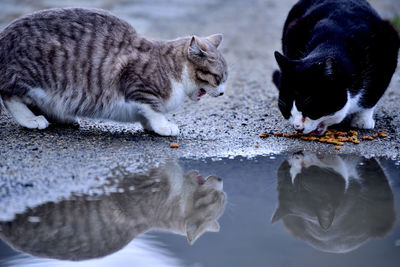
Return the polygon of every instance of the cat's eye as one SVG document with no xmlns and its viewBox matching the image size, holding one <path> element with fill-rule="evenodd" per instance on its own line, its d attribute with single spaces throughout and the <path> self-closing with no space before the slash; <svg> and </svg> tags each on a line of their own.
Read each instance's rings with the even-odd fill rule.
<svg viewBox="0 0 400 267">
<path fill-rule="evenodd" d="M 217 58 L 215 57 L 208 57 L 207 60 L 212 63 L 213 62 L 217 61 Z"/>
<path fill-rule="evenodd" d="M 222 80 L 220 76 L 213 76 L 215 77 L 216 84 L 218 87 L 221 83 L 221 79 Z"/>
<path fill-rule="evenodd" d="M 306 106 L 312 103 L 313 100 L 311 96 L 310 96 L 306 98 L 305 98 L 303 102 L 303 105 Z"/>
</svg>

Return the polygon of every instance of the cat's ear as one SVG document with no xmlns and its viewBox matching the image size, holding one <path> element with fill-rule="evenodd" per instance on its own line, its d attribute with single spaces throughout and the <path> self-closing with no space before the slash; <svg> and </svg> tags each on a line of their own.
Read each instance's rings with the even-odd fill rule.
<svg viewBox="0 0 400 267">
<path fill-rule="evenodd" d="M 203 222 L 198 222 L 200 221 L 194 222 L 190 220 L 186 223 L 186 229 L 187 239 L 190 245 L 193 245 L 196 240 L 205 232 L 206 228 L 206 224 Z"/>
<path fill-rule="evenodd" d="M 217 48 L 218 48 L 218 47 L 221 43 L 223 39 L 223 35 L 221 34 L 215 34 L 211 35 L 205 38 L 207 40 L 214 46 Z"/>
<path fill-rule="evenodd" d="M 321 210 L 316 214 L 318 219 L 319 225 L 320 225 L 322 229 L 327 230 L 330 228 L 333 222 L 335 215 L 335 210 L 331 208 L 327 208 L 329 209 Z"/>
<path fill-rule="evenodd" d="M 277 62 L 281 70 L 286 69 L 289 67 L 290 63 L 289 59 L 277 51 L 275 51 L 274 55 Z"/>
<path fill-rule="evenodd" d="M 203 233 L 207 231 L 214 232 L 219 232 L 220 227 L 218 222 L 214 220 L 215 221 L 198 221 L 188 220 L 186 224 L 186 229 L 187 239 L 190 245 L 194 244 L 194 243 Z"/>
<path fill-rule="evenodd" d="M 220 226 L 218 222 L 214 220 L 215 221 L 210 222 L 207 226 L 207 231 L 212 232 L 219 232 L 220 228 Z"/>
<path fill-rule="evenodd" d="M 282 208 L 279 206 L 276 210 L 271 219 L 271 223 L 274 223 L 289 214 L 289 211 L 286 209 Z"/>
<path fill-rule="evenodd" d="M 196 60 L 205 59 L 208 55 L 206 51 L 207 49 L 207 45 L 198 38 L 194 36 L 193 35 L 190 41 L 188 53 L 188 57 L 193 60 Z"/>
<path fill-rule="evenodd" d="M 273 77 L 273 82 L 278 89 L 279 90 L 281 86 L 280 87 L 281 83 L 281 72 L 277 70 L 275 72 L 274 70 Z"/>
<path fill-rule="evenodd" d="M 324 62 L 324 73 L 326 77 L 333 77 L 335 73 L 335 60 L 331 57 L 327 57 Z"/>
</svg>

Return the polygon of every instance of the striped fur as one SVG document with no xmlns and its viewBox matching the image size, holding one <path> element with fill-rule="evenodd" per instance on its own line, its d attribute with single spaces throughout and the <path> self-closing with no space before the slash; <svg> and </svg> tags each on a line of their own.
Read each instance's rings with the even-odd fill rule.
<svg viewBox="0 0 400 267">
<path fill-rule="evenodd" d="M 73 121 L 75 117 L 101 118 L 122 121 L 138 121 L 157 133 L 163 135 L 171 135 L 159 129 L 161 123 L 168 124 L 163 114 L 175 109 L 182 104 L 183 99 L 170 99 L 177 94 L 173 92 L 178 83 L 185 94 L 196 100 L 201 88 L 214 97 L 223 93 L 223 84 L 227 78 L 227 67 L 225 61 L 217 48 L 222 40 L 222 35 L 213 35 L 203 38 L 193 36 L 169 41 L 152 41 L 140 36 L 129 24 L 105 11 L 96 9 L 67 8 L 46 10 L 31 14 L 14 21 L 0 33 L 0 95 L 9 111 L 16 119 L 22 125 L 29 128 L 38 128 L 29 124 L 29 120 L 35 120 L 37 115 L 43 115 L 51 121 L 66 122 Z M 22 116 L 18 106 L 12 102 L 20 102 L 29 107 L 35 114 Z M 154 116 L 147 114 L 149 109 L 158 115 Z"/>
<path fill-rule="evenodd" d="M 208 231 L 216 232 L 220 229 L 217 220 L 223 213 L 226 200 L 221 179 L 215 176 L 208 177 L 203 183 L 199 183 L 197 171 L 189 171 L 186 175 L 178 164 L 169 162 L 144 174 L 134 174 L 120 168 L 121 175 L 110 177 L 110 181 L 120 180 L 116 192 L 94 196 L 84 195 L 61 201 L 57 203 L 49 202 L 17 215 L 12 222 L 0 222 L 0 237 L 16 249 L 35 256 L 68 260 L 81 260 L 102 257 L 118 251 L 139 235 L 153 229 L 171 232 L 186 236 L 191 244 L 204 233 Z M 31 218 L 37 218 L 34 223 Z"/>
</svg>

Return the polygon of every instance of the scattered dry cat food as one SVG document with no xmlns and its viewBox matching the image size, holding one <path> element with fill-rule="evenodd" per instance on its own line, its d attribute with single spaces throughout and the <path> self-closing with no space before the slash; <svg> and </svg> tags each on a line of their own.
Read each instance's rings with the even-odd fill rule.
<svg viewBox="0 0 400 267">
<path fill-rule="evenodd" d="M 349 130 L 349 134 L 351 134 L 353 136 L 358 136 L 358 132 L 354 130 Z"/>
<path fill-rule="evenodd" d="M 389 135 L 385 132 L 379 131 L 378 133 L 379 137 L 386 137 Z"/>
<path fill-rule="evenodd" d="M 344 131 L 339 131 L 334 129 L 330 129 L 322 136 L 316 136 L 312 133 L 306 135 L 296 132 L 290 134 L 278 132 L 270 134 L 280 137 L 281 136 L 288 138 L 299 138 L 305 141 L 316 141 L 335 145 L 334 150 L 340 150 L 344 143 L 349 142 L 356 144 L 360 144 L 360 140 L 358 138 L 358 132 L 354 130 Z M 388 136 L 386 132 L 379 131 L 379 132 L 374 134 L 370 136 L 365 136 L 361 137 L 361 140 L 373 140 L 378 137 L 386 137 Z M 271 135 L 265 132 L 259 135 L 262 139 Z"/>
<path fill-rule="evenodd" d="M 375 139 L 371 136 L 364 136 L 363 135 L 362 140 L 373 140 Z"/>
<path fill-rule="evenodd" d="M 179 144 L 175 143 L 171 143 L 170 146 L 170 148 L 179 148 Z"/>
<path fill-rule="evenodd" d="M 255 145 L 255 148 L 259 148 L 259 145 Z"/>
<path fill-rule="evenodd" d="M 288 137 L 289 138 L 294 137 L 298 137 L 302 135 L 297 132 L 295 132 L 291 134 L 283 134 L 284 137 Z"/>
</svg>

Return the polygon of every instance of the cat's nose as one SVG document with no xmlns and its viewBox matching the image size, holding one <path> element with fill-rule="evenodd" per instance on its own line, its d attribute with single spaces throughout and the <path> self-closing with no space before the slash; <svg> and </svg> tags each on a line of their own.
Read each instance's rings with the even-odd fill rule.
<svg viewBox="0 0 400 267">
<path fill-rule="evenodd" d="M 304 126 L 299 124 L 295 124 L 294 127 L 296 131 L 303 132 L 304 128 Z"/>
<path fill-rule="evenodd" d="M 218 95 L 221 96 L 225 94 L 222 92 Z"/>
</svg>

